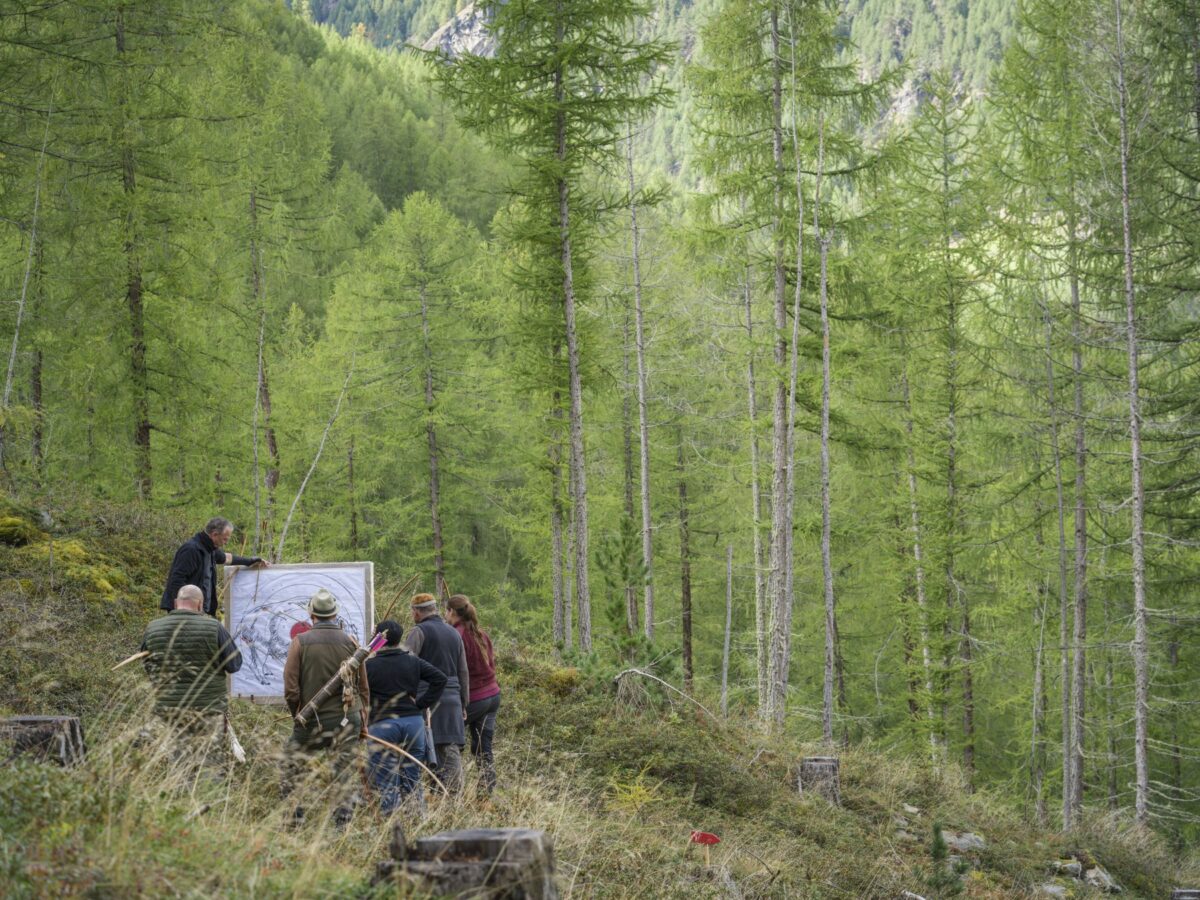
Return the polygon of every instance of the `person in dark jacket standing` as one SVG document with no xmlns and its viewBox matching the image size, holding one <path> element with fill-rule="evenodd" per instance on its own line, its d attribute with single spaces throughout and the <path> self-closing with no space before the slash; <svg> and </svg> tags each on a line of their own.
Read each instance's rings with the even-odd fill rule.
<svg viewBox="0 0 1200 900">
<path fill-rule="evenodd" d="M 456 630 L 441 618 L 434 595 L 423 593 L 414 596 L 411 603 L 415 624 L 405 639 L 405 646 L 411 652 L 440 670 L 447 676 L 447 683 L 440 701 L 433 710 L 431 724 L 437 759 L 435 772 L 450 791 L 458 791 L 462 784 L 461 750 L 465 743 L 464 725 L 469 694 L 469 671 L 462 639 Z"/>
<path fill-rule="evenodd" d="M 447 620 L 459 633 L 463 641 L 469 669 L 469 700 L 466 709 L 466 723 L 472 755 L 479 770 L 480 786 L 489 797 L 493 792 L 496 782 L 492 747 L 497 713 L 500 707 L 500 689 L 496 678 L 494 649 L 490 637 L 480 627 L 476 608 L 464 594 L 451 596 L 448 602 Z"/>
<path fill-rule="evenodd" d="M 281 790 L 284 797 L 290 795 L 311 758 L 327 750 L 331 754 L 334 773 L 334 796 L 338 804 L 333 820 L 339 828 L 347 824 L 358 801 L 354 771 L 360 738 L 364 731 L 364 717 L 369 706 L 369 678 L 361 669 L 354 672 L 348 690 L 335 692 L 319 704 L 307 725 L 296 723 L 284 750 L 285 758 Z M 337 625 L 338 602 L 330 592 L 322 588 L 310 598 L 308 606 L 312 628 L 296 636 L 290 644 L 283 672 L 285 702 L 293 717 L 338 673 L 343 662 L 355 652 L 358 644 Z M 293 822 L 298 823 L 304 819 L 305 809 L 298 805 L 293 812 Z"/>
<path fill-rule="evenodd" d="M 223 548 L 233 534 L 233 525 L 225 518 L 213 517 L 203 529 L 179 547 L 174 556 L 160 603 L 160 609 L 171 610 L 180 589 L 185 585 L 190 584 L 200 588 L 203 598 L 202 611 L 209 616 L 217 616 L 217 565 L 237 565 L 258 568 L 266 567 L 270 564 L 260 557 L 244 557 L 225 552 Z"/>
<path fill-rule="evenodd" d="M 399 646 L 404 629 L 396 621 L 386 620 L 377 625 L 376 633 L 385 635 L 386 646 L 366 661 L 366 665 L 371 691 L 369 735 L 400 747 L 418 759 L 426 760 L 424 710 L 438 704 L 447 681 L 446 675 L 429 663 Z M 405 796 L 416 790 L 420 797 L 420 770 L 416 764 L 404 761 L 400 755 L 380 745 L 372 745 L 368 770 L 371 782 L 380 797 L 381 812 L 389 815 Z"/>
<path fill-rule="evenodd" d="M 166 728 L 171 739 L 180 742 L 174 755 L 183 760 L 191 760 L 218 774 L 223 774 L 227 763 L 225 752 L 227 740 L 227 696 L 225 674 L 238 672 L 243 660 L 231 636 L 219 622 L 202 614 L 198 608 L 203 599 L 200 588 L 186 584 L 180 590 L 169 613 L 150 622 L 145 629 L 140 650 L 147 653 L 143 665 L 154 687 L 155 699 L 154 711 Z"/>
</svg>

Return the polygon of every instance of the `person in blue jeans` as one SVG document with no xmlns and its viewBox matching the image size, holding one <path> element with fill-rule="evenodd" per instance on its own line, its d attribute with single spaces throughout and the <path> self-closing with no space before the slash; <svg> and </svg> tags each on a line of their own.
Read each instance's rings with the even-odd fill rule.
<svg viewBox="0 0 1200 900">
<path fill-rule="evenodd" d="M 400 747 L 417 759 L 426 760 L 424 712 L 438 703 L 448 678 L 437 668 L 399 646 L 404 630 L 398 622 L 387 620 L 378 624 L 375 634 L 385 634 L 386 646 L 366 661 L 367 678 L 371 690 L 368 735 Z M 369 780 L 380 799 L 381 812 L 389 815 L 402 800 L 420 786 L 419 767 L 399 754 L 373 741 L 368 767 Z M 426 686 L 418 701 L 418 689 L 423 682 Z"/>
</svg>

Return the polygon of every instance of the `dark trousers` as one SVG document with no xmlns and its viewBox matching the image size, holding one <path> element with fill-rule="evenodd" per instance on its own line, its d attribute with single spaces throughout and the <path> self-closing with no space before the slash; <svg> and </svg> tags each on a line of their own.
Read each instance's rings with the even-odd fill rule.
<svg viewBox="0 0 1200 900">
<path fill-rule="evenodd" d="M 281 794 L 286 798 L 293 793 L 318 765 L 322 756 L 328 754 L 332 767 L 332 795 L 337 805 L 334 818 L 339 823 L 349 819 L 353 809 L 361 799 L 356 785 L 361 717 L 360 712 L 352 711 L 345 716 L 348 720 L 346 726 L 330 724 L 327 729 L 315 722 L 306 727 L 295 725 L 291 736 L 285 745 L 281 786 Z M 304 817 L 303 806 L 297 806 L 294 815 L 297 820 Z"/>
<path fill-rule="evenodd" d="M 394 811 L 403 798 L 420 787 L 420 771 L 417 765 L 381 745 L 373 743 L 369 759 L 368 773 L 373 787 L 379 795 L 381 811 L 386 815 Z M 387 718 L 371 724 L 368 730 L 368 734 L 400 747 L 419 759 L 425 760 L 425 730 L 423 716 L 417 715 L 399 718 Z"/>
<path fill-rule="evenodd" d="M 479 777 L 482 786 L 488 795 L 493 792 L 496 782 L 492 747 L 497 713 L 500 707 L 500 694 L 491 697 L 469 703 L 467 707 L 467 718 L 466 722 L 470 744 L 471 752 L 480 771 Z"/>
</svg>

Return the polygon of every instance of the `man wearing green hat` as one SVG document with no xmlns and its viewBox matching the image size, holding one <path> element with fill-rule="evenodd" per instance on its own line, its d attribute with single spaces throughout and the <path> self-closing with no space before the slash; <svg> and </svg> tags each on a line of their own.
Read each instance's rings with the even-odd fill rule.
<svg viewBox="0 0 1200 900">
<path fill-rule="evenodd" d="M 364 730 L 363 711 L 369 708 L 369 691 L 365 669 L 359 668 L 351 675 L 351 682 L 320 703 L 306 726 L 296 724 L 286 746 L 281 788 L 285 798 L 295 789 L 306 770 L 313 768 L 323 751 L 329 751 L 334 773 L 334 795 L 338 803 L 334 815 L 335 824 L 341 827 L 347 823 L 358 800 L 354 772 L 360 738 Z M 322 588 L 310 597 L 308 609 L 313 628 L 292 639 L 283 671 L 285 701 L 293 717 L 338 673 L 342 663 L 357 650 L 356 642 L 336 624 L 338 601 L 330 592 Z M 304 807 L 298 804 L 292 815 L 297 823 L 304 818 Z"/>
</svg>

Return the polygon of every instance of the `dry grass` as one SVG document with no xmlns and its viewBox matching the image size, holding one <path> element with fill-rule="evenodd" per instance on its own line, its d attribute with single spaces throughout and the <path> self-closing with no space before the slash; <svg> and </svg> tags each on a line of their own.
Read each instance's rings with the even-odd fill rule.
<svg viewBox="0 0 1200 900">
<path fill-rule="evenodd" d="M 1136 897 L 1166 897 L 1173 882 L 1200 881 L 1197 859 L 1179 860 L 1158 837 L 1114 816 L 1092 819 L 1069 840 L 1029 825 L 1003 795 L 966 792 L 958 769 L 860 745 L 841 751 L 842 808 L 795 792 L 795 764 L 801 756 L 825 751 L 792 738 L 766 738 L 747 720 L 713 722 L 689 704 L 644 690 L 637 710 L 619 702 L 608 679 L 556 667 L 545 652 L 504 643 L 497 741 L 498 792 L 488 805 L 464 798 L 432 800 L 423 813 L 404 808 L 398 815 L 410 837 L 466 827 L 528 827 L 546 830 L 554 840 L 560 889 L 565 898 L 896 898 L 906 889 L 934 900 L 930 881 L 932 824 L 982 833 L 989 841 L 956 896 L 986 898 L 1032 896 L 1053 858 L 1077 848 L 1089 851 Z M 0 583 L 0 685 L 0 711 L 76 713 L 83 717 L 90 751 L 86 763 L 70 771 L 26 763 L 0 768 L 0 895 L 20 897 L 296 897 L 369 896 L 375 863 L 386 857 L 392 826 L 368 804 L 342 833 L 331 827 L 329 785 L 318 774 L 297 799 L 311 811 L 301 828 L 287 828 L 294 799 L 284 803 L 278 791 L 278 760 L 290 727 L 280 710 L 235 701 L 230 715 L 250 760 L 216 783 L 161 740 L 138 740 L 147 722 L 148 688 L 136 665 L 113 674 L 109 667 L 135 649 L 145 621 L 153 615 L 169 542 L 140 545 L 134 532 L 153 523 L 80 515 L 67 537 L 125 549 L 129 594 L 114 601 L 85 597 L 83 587 L 52 580 L 20 554 L 0 547 L 0 562 L 10 577 Z M 722 837 L 707 868 L 687 841 L 692 828 L 715 832 Z M 898 840 L 894 818 L 906 803 L 920 808 L 908 827 L 921 843 Z"/>
</svg>

